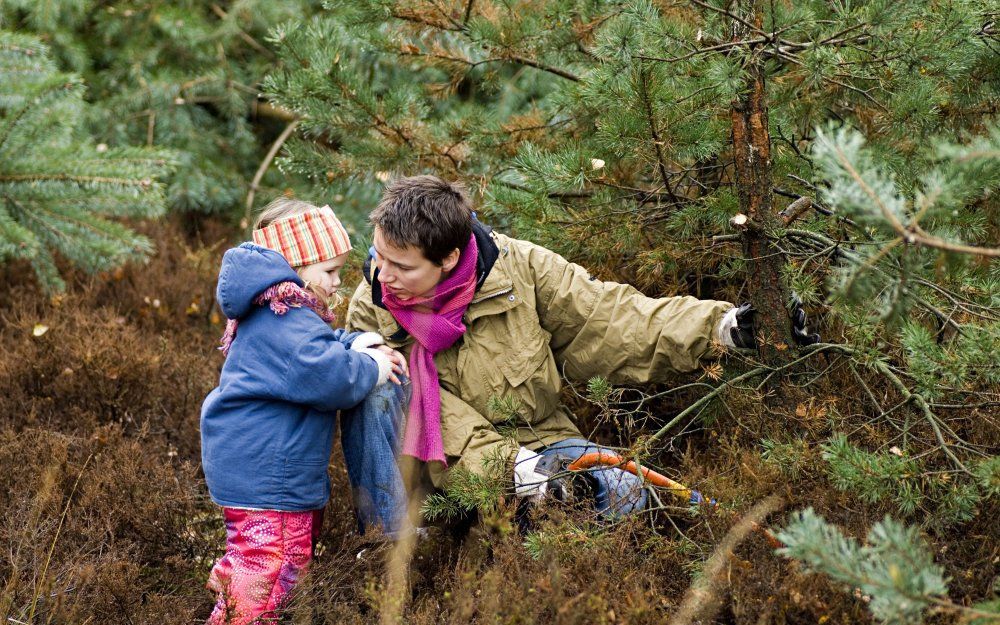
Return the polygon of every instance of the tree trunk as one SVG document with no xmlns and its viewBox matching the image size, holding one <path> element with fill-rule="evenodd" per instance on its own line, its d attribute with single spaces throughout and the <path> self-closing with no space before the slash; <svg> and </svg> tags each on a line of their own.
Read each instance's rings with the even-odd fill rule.
<svg viewBox="0 0 1000 625">
<path fill-rule="evenodd" d="M 731 104 L 732 136 L 735 165 L 735 184 L 741 212 L 748 217 L 743 240 L 744 254 L 749 263 L 748 298 L 757 312 L 759 352 L 765 363 L 775 365 L 787 359 L 791 340 L 788 315 L 786 311 L 786 290 L 781 279 L 781 271 L 785 261 L 783 254 L 764 234 L 781 224 L 772 203 L 771 143 L 769 133 L 764 68 L 760 58 L 751 55 L 745 91 Z M 761 14 L 753 1 L 742 3 L 742 15 L 746 21 L 760 28 Z M 742 40 L 755 36 L 744 24 L 734 22 L 734 40 Z"/>
</svg>

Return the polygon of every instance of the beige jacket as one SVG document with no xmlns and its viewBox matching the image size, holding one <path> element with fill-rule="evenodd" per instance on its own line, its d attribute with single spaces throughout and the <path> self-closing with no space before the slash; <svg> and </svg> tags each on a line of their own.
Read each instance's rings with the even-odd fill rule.
<svg viewBox="0 0 1000 625">
<path fill-rule="evenodd" d="M 664 380 L 668 373 L 692 371 L 707 353 L 722 316 L 733 304 L 688 297 L 648 298 L 629 285 L 593 280 L 585 269 L 540 246 L 496 233 L 491 234 L 501 254 L 468 308 L 464 320 L 467 330 L 459 342 L 435 356 L 441 387 L 443 445 L 451 467 L 462 466 L 481 473 L 484 459 L 511 449 L 496 427 L 513 424 L 517 443 L 533 450 L 579 434 L 568 410 L 560 404 L 561 371 L 570 379 L 584 381 L 599 375 L 616 384 L 640 384 Z M 370 284 L 363 281 L 353 295 L 345 325 L 352 331 L 376 331 L 388 338 L 401 329 L 388 311 L 373 304 Z M 514 399 L 518 407 L 516 423 L 503 422 L 503 415 L 491 415 L 487 406 L 491 397 Z M 401 342 L 387 340 L 388 344 L 407 355 L 414 339 L 407 337 Z"/>
</svg>

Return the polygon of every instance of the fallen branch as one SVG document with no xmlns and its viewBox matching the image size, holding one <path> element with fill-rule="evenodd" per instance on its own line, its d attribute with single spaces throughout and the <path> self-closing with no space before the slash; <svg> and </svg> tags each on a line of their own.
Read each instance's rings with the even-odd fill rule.
<svg viewBox="0 0 1000 625">
<path fill-rule="evenodd" d="M 709 622 L 718 609 L 720 596 L 724 580 L 724 573 L 735 548 L 748 536 L 770 515 L 782 508 L 786 504 L 779 496 L 773 495 L 757 504 L 729 530 L 707 561 L 701 575 L 689 588 L 679 608 L 669 622 L 669 625 L 687 625 L 691 623 Z"/>
<path fill-rule="evenodd" d="M 721 394 L 724 390 L 744 380 L 766 374 L 770 377 L 795 365 L 821 352 L 838 349 L 843 346 L 833 344 L 816 344 L 806 348 L 806 354 L 779 367 L 762 366 L 725 381 L 697 401 L 686 408 L 647 439 L 646 444 L 651 444 L 662 437 L 674 426 L 696 410 L 706 405 Z"/>
</svg>

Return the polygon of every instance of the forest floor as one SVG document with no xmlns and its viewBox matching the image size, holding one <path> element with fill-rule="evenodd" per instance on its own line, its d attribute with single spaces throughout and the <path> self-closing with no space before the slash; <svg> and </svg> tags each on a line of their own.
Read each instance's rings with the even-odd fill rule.
<svg viewBox="0 0 1000 625">
<path fill-rule="evenodd" d="M 67 294 L 52 298 L 38 290 L 25 267 L 6 266 L 0 284 L 0 544 L 0 612 L 8 623 L 162 624 L 203 622 L 215 600 L 203 584 L 225 543 L 220 511 L 210 502 L 200 470 L 199 415 L 202 398 L 217 383 L 222 356 L 215 348 L 224 324 L 213 302 L 219 259 L 234 235 L 221 225 L 172 223 L 145 226 L 160 250 L 150 263 L 97 277 L 73 276 Z M 857 537 L 892 509 L 862 502 L 834 488 L 822 472 L 819 446 L 857 395 L 848 382 L 832 374 L 805 392 L 789 388 L 793 412 L 769 407 L 769 398 L 729 395 L 724 405 L 684 428 L 654 458 L 675 477 L 718 499 L 722 506 L 692 510 L 671 506 L 612 525 L 601 524 L 585 507 L 546 505 L 520 520 L 511 501 L 489 516 L 450 525 L 416 547 L 402 592 L 389 573 L 390 547 L 357 554 L 366 544 L 356 531 L 343 458 L 337 452 L 331 464 L 332 493 L 314 567 L 291 604 L 286 621 L 296 623 L 632 623 L 664 623 L 674 617 L 693 582 L 706 582 L 705 565 L 725 535 L 758 501 L 778 502 L 766 523 L 780 526 L 790 512 L 810 505 Z M 714 586 L 703 586 L 684 622 L 755 623 L 869 623 L 864 597 L 775 554 L 759 533 L 742 534 L 733 554 L 719 554 Z M 936 561 L 946 568 L 953 602 L 966 605 L 987 597 L 1000 570 L 999 510 L 995 501 L 984 505 L 970 522 L 925 534 Z M 698 396 L 681 392 L 654 404 L 654 415 L 613 418 L 569 392 L 566 398 L 579 413 L 582 428 L 604 443 L 626 445 L 669 419 Z M 765 461 L 761 440 L 782 437 L 787 429 L 800 433 L 806 450 L 792 472 Z M 953 622 L 944 614 L 929 616 L 931 622 Z"/>
</svg>

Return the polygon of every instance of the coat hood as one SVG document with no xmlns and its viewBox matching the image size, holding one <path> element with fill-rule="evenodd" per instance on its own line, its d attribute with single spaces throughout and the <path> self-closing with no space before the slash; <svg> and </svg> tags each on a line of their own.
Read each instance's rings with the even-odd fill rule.
<svg viewBox="0 0 1000 625">
<path fill-rule="evenodd" d="M 245 242 L 234 248 L 228 250 L 223 257 L 216 294 L 217 299 L 224 314 L 230 319 L 241 319 L 254 307 L 254 299 L 268 288 L 275 284 L 290 281 L 300 286 L 304 284 L 282 255 L 274 251 L 249 242 Z"/>
</svg>

